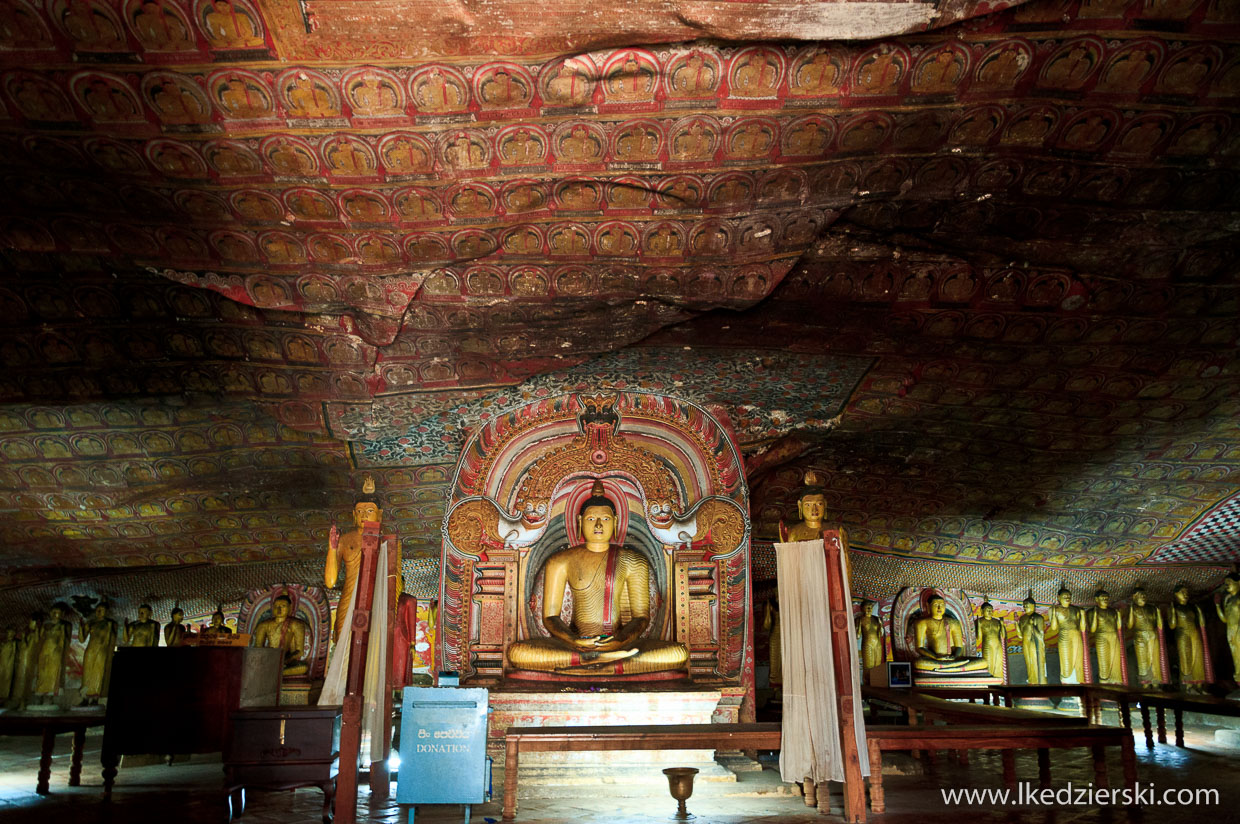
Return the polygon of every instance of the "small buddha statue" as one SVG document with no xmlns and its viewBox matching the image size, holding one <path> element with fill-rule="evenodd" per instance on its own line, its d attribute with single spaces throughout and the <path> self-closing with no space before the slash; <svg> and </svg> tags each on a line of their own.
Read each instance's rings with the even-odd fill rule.
<svg viewBox="0 0 1240 824">
<path fill-rule="evenodd" d="M 139 607 L 137 621 L 125 621 L 124 645 L 131 647 L 158 647 L 159 639 L 160 624 L 151 618 L 153 610 L 149 604 L 143 604 Z"/>
<path fill-rule="evenodd" d="M 11 697 L 14 682 L 18 645 L 17 635 L 14 628 L 8 626 L 3 633 L 3 640 L 0 640 L 0 706 L 4 705 Z"/>
<path fill-rule="evenodd" d="M 1126 626 L 1132 634 L 1138 673 L 1138 681 L 1141 686 L 1161 685 L 1167 681 L 1163 668 L 1159 635 L 1163 630 L 1163 620 L 1161 611 L 1155 606 L 1147 604 L 1147 597 L 1144 589 L 1138 588 L 1133 591 Z"/>
<path fill-rule="evenodd" d="M 108 605 L 106 601 L 100 601 L 94 608 L 92 618 L 88 621 L 82 619 L 80 629 L 80 638 L 87 643 L 82 660 L 82 683 L 81 690 L 83 707 L 97 705 L 107 686 L 113 653 L 116 647 L 119 633 L 117 623 L 108 616 Z"/>
<path fill-rule="evenodd" d="M 1006 630 L 1001 620 L 995 617 L 993 605 L 987 601 L 981 605 L 981 616 L 977 620 L 977 632 L 979 648 L 989 674 L 1000 678 L 1004 677 L 1006 650 Z"/>
<path fill-rule="evenodd" d="M 1083 683 L 1085 675 L 1085 652 L 1081 633 L 1084 626 L 1085 617 L 1083 610 L 1071 604 L 1071 592 L 1064 586 L 1057 595 L 1058 603 L 1050 608 L 1049 630 L 1058 632 L 1058 651 L 1060 666 L 1060 683 Z"/>
<path fill-rule="evenodd" d="M 1095 595 L 1096 606 L 1088 611 L 1088 627 L 1093 640 L 1098 663 L 1097 683 L 1108 684 L 1124 684 L 1122 660 L 1123 648 L 1119 635 L 1120 625 L 1120 612 L 1109 606 L 1110 598 L 1109 593 L 1101 589 Z"/>
<path fill-rule="evenodd" d="M 216 610 L 211 616 L 209 626 L 203 629 L 201 633 L 204 637 L 215 637 L 229 635 L 233 633 L 232 629 L 225 624 L 225 617 L 221 609 Z"/>
<path fill-rule="evenodd" d="M 51 608 L 47 620 L 38 628 L 37 643 L 31 695 L 35 704 L 53 704 L 63 684 L 66 659 L 72 635 L 72 625 L 64 617 L 69 610 L 66 605 L 58 603 Z"/>
<path fill-rule="evenodd" d="M 1216 605 L 1216 610 L 1219 618 L 1226 625 L 1226 637 L 1233 661 L 1233 681 L 1240 682 L 1240 576 L 1233 573 L 1226 578 L 1223 585 L 1225 594 Z M 0 685 L 1 691 L 4 685 Z"/>
<path fill-rule="evenodd" d="M 510 645 L 507 651 L 508 664 L 517 669 L 574 675 L 650 673 L 685 669 L 689 654 L 684 644 L 640 637 L 650 623 L 649 581 L 651 572 L 647 559 L 634 550 L 610 545 L 617 523 L 615 504 L 606 496 L 602 481 L 594 481 L 591 497 L 582 504 L 576 522 L 585 542 L 559 551 L 550 556 L 543 568 L 542 625 L 552 637 L 521 640 Z M 566 584 L 573 594 L 573 614 L 571 626 L 562 617 Z"/>
<path fill-rule="evenodd" d="M 1036 611 L 1037 605 L 1031 594 L 1022 603 L 1024 613 L 1018 621 L 1018 628 L 1021 635 L 1028 684 L 1043 684 L 1047 683 L 1045 648 L 1045 618 Z"/>
<path fill-rule="evenodd" d="M 861 656 L 863 672 L 867 672 L 882 665 L 886 660 L 881 621 L 873 613 L 875 602 L 864 598 L 860 605 L 861 617 L 857 624 L 857 628 L 861 641 Z"/>
<path fill-rule="evenodd" d="M 1206 680 L 1205 651 L 1203 640 L 1204 617 L 1200 608 L 1189 603 L 1190 594 L 1187 584 L 1179 584 L 1173 593 L 1174 600 L 1168 611 L 1168 626 L 1174 633 L 1179 666 L 1180 687 L 1183 692 L 1198 694 L 1204 693 Z"/>
<path fill-rule="evenodd" d="M 184 611 L 178 607 L 174 607 L 170 614 L 170 622 L 163 627 L 164 642 L 166 647 L 174 647 L 183 646 L 189 631 L 184 624 Z"/>
<path fill-rule="evenodd" d="M 284 653 L 282 673 L 287 676 L 306 675 L 310 668 L 303 658 L 307 625 L 302 621 L 292 616 L 292 602 L 288 595 L 281 594 L 272 601 L 272 616 L 258 623 L 254 630 L 251 640 L 251 646 L 281 649 Z"/>
<path fill-rule="evenodd" d="M 914 669 L 923 672 L 952 673 L 981 671 L 989 668 L 986 659 L 969 657 L 964 654 L 963 632 L 959 620 L 946 616 L 947 604 L 943 596 L 935 595 L 929 601 L 929 616 L 918 619 L 914 624 L 914 632 L 916 657 L 913 662 Z"/>
</svg>

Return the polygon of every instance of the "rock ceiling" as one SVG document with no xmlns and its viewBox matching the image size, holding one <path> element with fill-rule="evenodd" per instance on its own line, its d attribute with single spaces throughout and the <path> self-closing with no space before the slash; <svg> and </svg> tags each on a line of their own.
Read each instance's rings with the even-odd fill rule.
<svg viewBox="0 0 1240 824">
<path fill-rule="evenodd" d="M 463 435 L 496 410 L 540 394 L 609 386 L 666 389 L 715 405 L 732 420 L 748 459 L 757 537 L 769 539 L 805 470 L 815 469 L 858 546 L 888 555 L 1070 570 L 1176 563 L 1228 565 L 1240 556 L 1240 267 L 1235 236 L 1240 229 L 1240 5 L 1226 0 L 1038 0 L 1028 3 L 699 2 L 526 4 L 392 0 L 0 0 L 0 158 L 3 276 L 0 286 L 0 551 L 9 584 L 97 568 L 318 558 L 331 522 L 343 522 L 362 468 L 377 474 L 391 522 L 417 558 L 437 555 L 443 491 Z"/>
</svg>

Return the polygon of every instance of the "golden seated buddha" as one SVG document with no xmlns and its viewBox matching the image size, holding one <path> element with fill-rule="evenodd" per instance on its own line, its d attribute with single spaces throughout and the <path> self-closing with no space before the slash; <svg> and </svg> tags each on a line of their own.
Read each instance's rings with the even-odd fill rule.
<svg viewBox="0 0 1240 824">
<path fill-rule="evenodd" d="M 963 632 L 958 619 L 946 615 L 946 601 L 940 596 L 935 595 L 929 603 L 930 616 L 918 619 L 914 624 L 915 650 L 916 656 L 913 661 L 913 666 L 916 671 L 950 674 L 988 670 L 986 659 L 964 656 Z"/>
<path fill-rule="evenodd" d="M 259 622 L 254 629 L 251 640 L 251 646 L 273 648 L 281 650 L 283 654 L 282 674 L 286 676 L 303 676 L 309 673 L 309 665 L 303 658 L 307 626 L 305 622 L 291 615 L 292 607 L 291 599 L 287 595 L 281 594 L 272 601 L 272 617 Z"/>
<path fill-rule="evenodd" d="M 601 482 L 595 482 L 591 497 L 582 505 L 577 522 L 585 543 L 555 552 L 547 561 L 543 573 L 542 623 L 551 637 L 516 641 L 506 651 L 508 663 L 515 669 L 571 675 L 602 675 L 639 674 L 685 669 L 689 657 L 686 647 L 680 643 L 640 638 L 650 623 L 649 562 L 637 551 L 610 545 L 617 523 L 615 506 L 605 495 Z M 571 627 L 562 617 L 565 584 L 573 595 L 573 614 Z"/>
</svg>

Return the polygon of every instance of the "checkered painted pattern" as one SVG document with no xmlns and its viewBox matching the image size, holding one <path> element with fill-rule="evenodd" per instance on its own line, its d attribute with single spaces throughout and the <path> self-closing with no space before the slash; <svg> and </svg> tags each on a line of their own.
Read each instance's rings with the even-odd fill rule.
<svg viewBox="0 0 1240 824">
<path fill-rule="evenodd" d="M 1181 534 L 1179 538 L 1157 549 L 1150 559 L 1151 562 L 1173 563 L 1234 563 L 1240 560 L 1240 492 L 1213 508 Z"/>
</svg>

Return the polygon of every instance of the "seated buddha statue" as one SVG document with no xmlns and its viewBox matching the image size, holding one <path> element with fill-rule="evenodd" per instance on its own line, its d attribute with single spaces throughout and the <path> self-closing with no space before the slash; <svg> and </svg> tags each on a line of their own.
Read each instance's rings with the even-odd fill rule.
<svg viewBox="0 0 1240 824">
<path fill-rule="evenodd" d="M 602 482 L 595 481 L 590 498 L 583 503 L 577 521 L 584 543 L 555 552 L 544 565 L 541 622 L 551 637 L 521 640 L 511 644 L 506 652 L 509 665 L 517 669 L 579 676 L 650 673 L 685 669 L 689 657 L 685 646 L 674 642 L 639 638 L 651 622 L 649 590 L 650 565 L 638 551 L 611 545 L 617 521 L 615 504 L 605 496 Z M 571 626 L 562 616 L 565 584 L 572 592 L 573 612 Z"/>
<path fill-rule="evenodd" d="M 913 662 L 914 669 L 924 672 L 953 673 L 987 670 L 988 666 L 985 658 L 972 658 L 964 655 L 963 633 L 959 620 L 946 615 L 947 603 L 941 596 L 935 595 L 929 601 L 930 616 L 918 619 L 914 624 L 915 649 L 916 657 Z"/>
<path fill-rule="evenodd" d="M 275 648 L 283 651 L 283 666 L 282 671 L 285 676 L 306 675 L 310 666 L 303 659 L 305 639 L 307 626 L 303 621 L 291 616 L 292 602 L 288 596 L 281 594 L 272 601 L 272 616 L 258 623 L 254 630 L 251 640 L 251 646 Z"/>
</svg>

